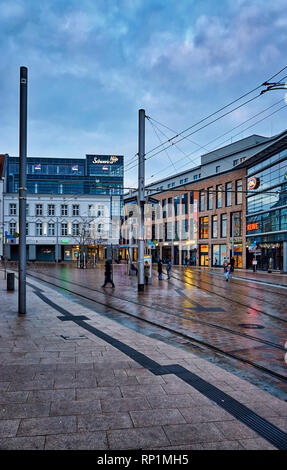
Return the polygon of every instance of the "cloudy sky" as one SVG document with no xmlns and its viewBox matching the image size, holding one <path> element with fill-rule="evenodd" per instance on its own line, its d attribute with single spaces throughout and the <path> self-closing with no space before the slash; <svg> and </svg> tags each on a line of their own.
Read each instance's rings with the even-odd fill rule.
<svg viewBox="0 0 287 470">
<path fill-rule="evenodd" d="M 125 186 L 136 185 L 136 170 L 130 162 L 137 151 L 138 111 L 142 107 L 155 122 L 146 121 L 146 151 L 194 124 L 209 114 L 254 88 L 286 66 L 287 20 L 286 0 L 166 0 L 0 0 L 0 124 L 0 153 L 18 154 L 19 68 L 23 64 L 29 68 L 28 156 L 82 157 L 87 153 L 124 155 L 127 163 Z M 287 108 L 279 109 L 284 106 L 284 91 L 272 91 L 264 95 L 182 141 L 179 145 L 148 160 L 146 167 L 147 183 L 198 164 L 200 154 L 254 133 L 270 136 L 287 128 Z M 287 76 L 287 68 L 275 80 Z M 245 98 L 256 96 L 257 92 Z"/>
</svg>

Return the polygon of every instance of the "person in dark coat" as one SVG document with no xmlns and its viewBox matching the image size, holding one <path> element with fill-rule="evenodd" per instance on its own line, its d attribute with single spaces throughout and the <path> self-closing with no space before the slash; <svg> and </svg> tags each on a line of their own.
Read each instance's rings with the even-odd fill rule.
<svg viewBox="0 0 287 470">
<path fill-rule="evenodd" d="M 234 270 L 235 261 L 234 257 L 231 257 L 230 263 L 231 267 L 231 272 L 235 271 Z"/>
<path fill-rule="evenodd" d="M 163 268 L 162 262 L 163 261 L 159 260 L 158 265 L 158 279 L 161 280 L 162 280 L 162 275 L 163 271 L 162 266 Z"/>
<path fill-rule="evenodd" d="M 107 260 L 105 264 L 105 281 L 102 287 L 106 287 L 106 284 L 111 283 L 113 288 L 115 287 L 115 286 L 112 279 L 112 265 L 111 260 Z"/>
</svg>

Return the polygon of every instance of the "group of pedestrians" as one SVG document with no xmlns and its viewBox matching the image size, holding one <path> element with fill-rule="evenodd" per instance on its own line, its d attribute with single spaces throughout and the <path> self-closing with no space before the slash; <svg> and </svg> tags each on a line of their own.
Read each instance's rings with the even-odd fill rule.
<svg viewBox="0 0 287 470">
<path fill-rule="evenodd" d="M 162 260 L 159 260 L 158 265 L 158 279 L 161 280 L 163 279 L 163 265 Z M 171 261 L 170 259 L 167 263 L 166 269 L 166 273 L 168 277 L 169 280 L 170 278 L 170 273 L 172 265 Z"/>
</svg>

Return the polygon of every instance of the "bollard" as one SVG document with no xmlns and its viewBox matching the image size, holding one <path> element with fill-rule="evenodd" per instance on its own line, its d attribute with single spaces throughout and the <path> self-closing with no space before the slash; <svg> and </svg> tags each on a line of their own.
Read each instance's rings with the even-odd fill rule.
<svg viewBox="0 0 287 470">
<path fill-rule="evenodd" d="M 14 291 L 14 287 L 15 275 L 14 273 L 7 273 L 7 290 L 10 291 Z"/>
</svg>

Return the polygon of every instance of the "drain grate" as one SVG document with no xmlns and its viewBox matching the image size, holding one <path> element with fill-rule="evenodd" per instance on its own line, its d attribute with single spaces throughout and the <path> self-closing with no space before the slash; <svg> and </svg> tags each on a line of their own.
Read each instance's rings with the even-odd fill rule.
<svg viewBox="0 0 287 470">
<path fill-rule="evenodd" d="M 246 324 L 245 323 L 237 325 L 243 328 L 250 329 L 264 329 L 265 327 L 261 325 L 255 324 Z"/>
</svg>

